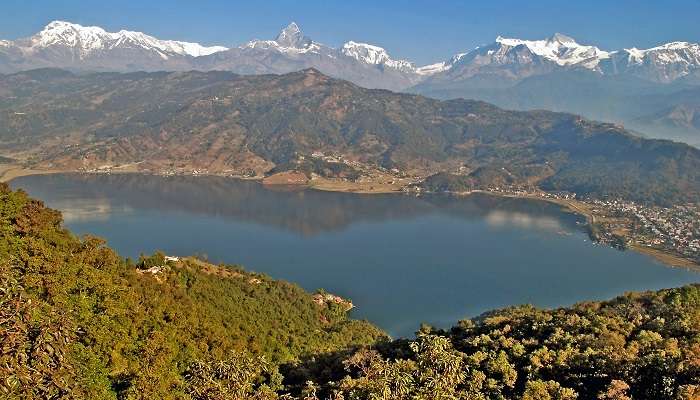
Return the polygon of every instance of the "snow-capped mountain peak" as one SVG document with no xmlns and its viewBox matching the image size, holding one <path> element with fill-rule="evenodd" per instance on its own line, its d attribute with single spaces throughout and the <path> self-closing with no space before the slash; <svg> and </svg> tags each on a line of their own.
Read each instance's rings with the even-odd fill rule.
<svg viewBox="0 0 700 400">
<path fill-rule="evenodd" d="M 594 46 L 580 45 L 572 37 L 557 33 L 550 38 L 543 40 L 524 40 L 497 36 L 496 43 L 504 46 L 511 47 L 524 46 L 528 48 L 530 52 L 562 66 L 582 66 L 586 68 L 593 69 L 597 67 L 601 60 L 609 58 L 610 54 Z"/>
<path fill-rule="evenodd" d="M 311 39 L 305 36 L 299 27 L 295 22 L 292 22 L 280 32 L 275 40 L 280 46 L 290 48 L 302 48 L 306 47 L 312 43 Z"/>
<path fill-rule="evenodd" d="M 551 43 L 568 44 L 575 46 L 578 45 L 574 39 L 566 35 L 559 33 L 555 33 L 552 37 L 547 40 Z"/>
<path fill-rule="evenodd" d="M 660 61 L 676 62 L 685 60 L 689 62 L 696 61 L 700 64 L 700 44 L 696 43 L 684 42 L 678 41 L 668 43 L 647 49 L 642 49 L 632 48 L 623 50 L 636 62 L 641 62 L 644 57 L 651 55 L 657 55 L 662 54 L 667 55 Z"/>
<path fill-rule="evenodd" d="M 319 43 L 315 42 L 310 38 L 304 35 L 300 28 L 295 22 L 291 22 L 289 25 L 282 29 L 274 40 L 253 40 L 239 47 L 241 49 L 274 50 L 291 56 L 311 53 L 316 53 L 324 52 L 330 48 Z"/>
<path fill-rule="evenodd" d="M 412 71 L 416 68 L 414 66 L 411 62 L 404 60 L 396 60 L 392 59 L 384 48 L 370 44 L 351 41 L 347 41 L 343 46 L 341 50 L 342 54 L 355 59 L 361 62 L 372 65 L 382 65 L 401 70 Z"/>
<path fill-rule="evenodd" d="M 623 70 L 634 73 L 635 75 L 650 79 L 655 81 L 669 83 L 679 78 L 700 71 L 700 44 L 677 41 L 646 49 L 630 48 L 612 53 L 612 62 L 609 68 L 613 73 L 618 73 Z"/>
<path fill-rule="evenodd" d="M 368 64 L 383 64 L 391 59 L 384 48 L 365 43 L 361 43 L 352 41 L 349 41 L 343 45 L 342 52 L 346 55 Z"/>
<path fill-rule="evenodd" d="M 61 45 L 69 47 L 79 47 L 84 50 L 96 49 L 103 48 L 106 41 L 111 40 L 111 35 L 101 28 L 93 26 L 86 27 L 79 25 L 63 21 L 53 21 L 44 27 L 42 31 L 31 37 L 31 47 L 47 47 Z"/>
<path fill-rule="evenodd" d="M 432 75 L 449 70 L 465 56 L 470 53 L 465 52 L 463 53 L 459 53 L 455 55 L 449 59 L 445 61 L 416 68 L 416 71 L 419 75 L 428 76 Z"/>
<path fill-rule="evenodd" d="M 107 32 L 102 28 L 94 26 L 85 26 L 63 21 L 52 21 L 44 29 L 29 39 L 29 47 L 32 52 L 47 48 L 58 47 L 64 47 L 74 50 L 81 59 L 90 56 L 93 52 L 128 47 L 135 47 L 157 52 L 163 59 L 173 55 L 190 56 L 195 57 L 212 54 L 216 52 L 227 50 L 227 48 L 220 46 L 207 47 L 196 43 L 166 40 L 161 40 L 143 33 L 124 30 L 115 33 Z"/>
</svg>

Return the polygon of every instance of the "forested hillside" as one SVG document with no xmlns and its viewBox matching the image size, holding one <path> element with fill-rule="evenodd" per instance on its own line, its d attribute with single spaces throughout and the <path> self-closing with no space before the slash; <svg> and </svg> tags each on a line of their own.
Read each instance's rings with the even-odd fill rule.
<svg viewBox="0 0 700 400">
<path fill-rule="evenodd" d="M 26 168 L 109 171 L 114 168 L 162 174 L 181 173 L 257 176 L 288 170 L 346 180 L 371 180 L 372 171 L 394 168 L 395 173 L 423 177 L 442 172 L 458 173 L 483 186 L 498 185 L 504 173 L 513 185 L 537 187 L 548 190 L 564 190 L 597 197 L 619 197 L 642 202 L 667 204 L 700 201 L 700 150 L 685 144 L 639 138 L 618 125 L 594 122 L 575 115 L 542 111 L 520 112 L 505 110 L 483 102 L 464 100 L 439 101 L 420 96 L 365 89 L 311 69 L 284 75 L 240 76 L 225 72 L 98 74 L 76 75 L 61 70 L 38 70 L 0 77 L 0 155 L 15 158 Z M 336 155 L 343 162 L 320 162 L 317 154 Z"/>
<path fill-rule="evenodd" d="M 264 357 L 266 366 L 292 361 L 303 355 L 332 351 L 374 342 L 384 337 L 382 332 L 368 323 L 346 319 L 345 307 L 331 302 L 317 305 L 312 296 L 295 285 L 244 272 L 237 267 L 213 266 L 196 260 L 164 261 L 161 255 L 134 262 L 121 258 L 98 238 L 77 238 L 61 227 L 61 215 L 20 192 L 12 192 L 4 184 L 0 189 L 0 336 L 2 344 L 0 359 L 0 397 L 19 399 L 182 398 L 186 393 L 185 374 L 195 361 L 210 362 L 229 359 L 234 354 L 248 354 Z"/>
<path fill-rule="evenodd" d="M 448 331 L 422 326 L 415 339 L 391 341 L 369 323 L 347 319 L 345 305 L 328 296 L 314 298 L 294 285 L 247 273 L 237 267 L 215 266 L 195 259 L 167 260 L 160 254 L 134 261 L 122 259 L 97 238 L 76 238 L 61 226 L 61 214 L 3 185 L 0 189 L 0 394 L 9 399 L 423 399 L 697 399 L 700 394 L 700 285 L 646 293 L 629 294 L 607 302 L 592 302 L 555 310 L 540 310 L 525 305 L 492 312 L 460 323 Z"/>
</svg>

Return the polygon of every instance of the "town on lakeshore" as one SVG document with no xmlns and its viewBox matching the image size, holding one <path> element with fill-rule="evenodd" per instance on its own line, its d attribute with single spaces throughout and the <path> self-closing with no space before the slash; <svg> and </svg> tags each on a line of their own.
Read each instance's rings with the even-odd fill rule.
<svg viewBox="0 0 700 400">
<path fill-rule="evenodd" d="M 533 186 L 513 185 L 489 185 L 473 187 L 468 190 L 432 190 L 422 185 L 429 176 L 422 171 L 403 171 L 397 168 L 387 168 L 361 162 L 339 154 L 328 154 L 318 151 L 308 155 L 297 154 L 296 159 L 284 169 L 273 170 L 262 176 L 250 170 L 210 170 L 206 168 L 169 167 L 145 162 L 123 165 L 101 165 L 97 167 L 81 168 L 77 172 L 100 174 L 123 173 L 140 173 L 167 176 L 187 175 L 192 176 L 226 176 L 231 178 L 260 180 L 267 185 L 306 186 L 320 190 L 360 193 L 401 193 L 413 195 L 444 193 L 463 196 L 473 193 L 484 193 L 503 196 L 536 199 L 557 203 L 571 211 L 586 217 L 590 237 L 593 242 L 608 245 L 621 250 L 631 249 L 648 254 L 669 265 L 696 268 L 700 265 L 700 204 L 684 204 L 667 207 L 643 204 L 617 198 L 603 199 L 583 196 L 563 191 L 544 191 Z M 3 180 L 19 175 L 54 171 L 25 171 L 21 170 L 3 176 Z M 455 169 L 455 174 L 464 175 L 469 170 L 462 166 Z"/>
<path fill-rule="evenodd" d="M 622 250 L 632 249 L 647 253 L 671 265 L 680 266 L 700 266 L 700 206 L 693 204 L 678 205 L 671 207 L 652 206 L 619 199 L 594 199 L 590 198 L 576 199 L 576 194 L 564 193 L 530 192 L 516 189 L 494 188 L 488 192 L 525 197 L 541 197 L 567 206 L 573 211 L 581 213 L 587 217 L 591 239 L 598 243 L 606 244 Z"/>
</svg>

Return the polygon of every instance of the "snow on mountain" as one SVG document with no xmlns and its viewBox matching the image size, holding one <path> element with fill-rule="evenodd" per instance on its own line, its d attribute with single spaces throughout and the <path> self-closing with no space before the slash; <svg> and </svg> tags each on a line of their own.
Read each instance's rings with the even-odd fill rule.
<svg viewBox="0 0 700 400">
<path fill-rule="evenodd" d="M 266 50 L 273 49 L 283 53 L 292 55 L 296 54 L 315 53 L 319 53 L 324 49 L 330 49 L 325 46 L 310 39 L 309 37 L 305 36 L 299 27 L 295 22 L 291 22 L 289 25 L 280 31 L 275 40 L 253 40 L 240 47 L 240 49 L 253 49 Z"/>
<path fill-rule="evenodd" d="M 300 28 L 295 22 L 291 22 L 289 25 L 280 32 L 275 40 L 280 46 L 288 48 L 306 48 L 312 44 L 312 40 L 304 35 Z"/>
<path fill-rule="evenodd" d="M 627 56 L 630 64 L 640 64 L 644 63 L 645 59 L 654 58 L 656 62 L 667 64 L 677 63 L 700 66 L 700 44 L 685 42 L 673 42 L 648 49 L 636 49 L 638 48 L 625 49 L 621 52 Z"/>
<path fill-rule="evenodd" d="M 450 69 L 464 57 L 467 53 L 460 53 L 455 55 L 448 60 L 441 62 L 420 67 L 416 68 L 416 73 L 423 76 L 428 76 L 444 72 Z"/>
<path fill-rule="evenodd" d="M 351 41 L 338 49 L 315 41 L 305 35 L 297 24 L 293 22 L 280 31 L 274 40 L 254 40 L 228 50 L 192 60 L 192 69 L 205 70 L 226 70 L 241 74 L 281 74 L 313 68 L 329 76 L 349 81 L 367 88 L 378 88 L 399 91 L 413 86 L 423 78 L 415 70 L 413 64 L 407 61 L 392 59 L 384 49 L 376 46 Z"/>
<path fill-rule="evenodd" d="M 204 46 L 197 43 L 159 39 L 144 33 L 124 30 L 112 33 L 95 26 L 85 26 L 63 21 L 53 21 L 34 36 L 13 41 L 0 40 L 0 72 L 15 71 L 44 67 L 113 71 L 153 70 L 226 69 L 244 74 L 259 73 L 282 73 L 307 68 L 316 68 L 333 76 L 370 86 L 402 90 L 423 81 L 435 80 L 446 86 L 456 81 L 482 77 L 490 82 L 517 81 L 532 76 L 546 74 L 560 70 L 584 68 L 605 75 L 627 74 L 656 82 L 672 82 L 685 76 L 687 80 L 700 81 L 700 45 L 686 42 L 674 42 L 647 49 L 632 48 L 609 52 L 592 45 L 582 45 L 572 38 L 558 33 L 547 39 L 533 40 L 499 37 L 493 43 L 456 55 L 444 61 L 420 67 L 407 60 L 392 58 L 383 47 L 349 40 L 340 49 L 326 46 L 307 37 L 295 22 L 290 23 L 272 40 L 254 40 L 232 49 L 221 46 Z"/>
<path fill-rule="evenodd" d="M 431 64 L 416 68 L 416 74 L 427 76 L 439 73 L 447 70 L 449 67 L 446 62 L 438 62 L 440 63 Z"/>
<path fill-rule="evenodd" d="M 341 52 L 345 55 L 367 64 L 376 65 L 381 65 L 409 72 L 415 72 L 415 66 L 411 62 L 404 60 L 396 60 L 392 59 L 384 48 L 369 44 L 350 41 L 343 45 Z"/>
<path fill-rule="evenodd" d="M 525 46 L 533 53 L 557 64 L 561 66 L 581 66 L 590 69 L 595 69 L 601 61 L 610 57 L 610 53 L 593 46 L 580 45 L 574 39 L 559 33 L 557 33 L 548 39 L 531 41 L 526 40 L 498 37 L 495 43 L 513 48 L 519 46 Z"/>
<path fill-rule="evenodd" d="M 49 48 L 64 47 L 74 50 L 80 59 L 88 57 L 93 53 L 122 48 L 139 48 L 157 52 L 162 58 L 166 59 L 170 56 L 176 55 L 197 57 L 212 54 L 216 52 L 227 50 L 227 48 L 220 46 L 206 47 L 196 43 L 166 40 L 160 40 L 140 32 L 122 30 L 115 33 L 108 32 L 99 27 L 91 26 L 87 27 L 63 21 L 53 21 L 41 31 L 28 39 L 27 45 L 23 46 L 25 41 L 19 41 L 20 48 L 24 46 L 29 53 Z"/>
<path fill-rule="evenodd" d="M 694 73 L 700 73 L 700 44 L 685 42 L 673 42 L 647 49 L 630 48 L 611 53 L 611 59 L 606 65 L 608 73 L 614 74 L 627 73 L 650 80 L 664 83 L 668 83 Z"/>
</svg>

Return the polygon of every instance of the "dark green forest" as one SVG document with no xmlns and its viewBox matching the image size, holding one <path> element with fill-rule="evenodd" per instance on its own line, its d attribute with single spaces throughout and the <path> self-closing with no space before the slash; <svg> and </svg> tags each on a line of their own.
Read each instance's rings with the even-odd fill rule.
<svg viewBox="0 0 700 400">
<path fill-rule="evenodd" d="M 333 303 L 317 303 L 312 295 L 292 284 L 249 273 L 236 266 L 216 266 L 191 257 L 174 263 L 159 254 L 137 260 L 123 259 L 97 237 L 78 238 L 62 227 L 60 213 L 2 184 L 0 194 L 0 398 L 12 399 L 536 399 L 697 399 L 700 395 L 700 285 L 643 293 L 631 293 L 606 302 L 590 302 L 551 311 L 521 306 L 494 311 L 457 324 L 447 331 L 421 325 L 414 339 L 391 340 L 369 323 L 348 318 L 345 309 Z"/>
</svg>

